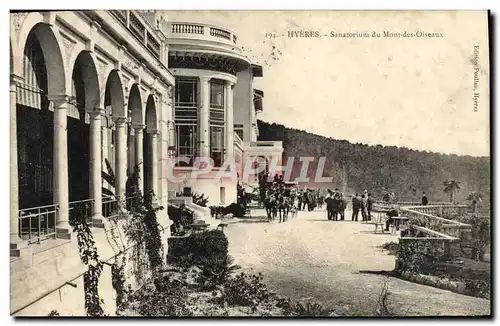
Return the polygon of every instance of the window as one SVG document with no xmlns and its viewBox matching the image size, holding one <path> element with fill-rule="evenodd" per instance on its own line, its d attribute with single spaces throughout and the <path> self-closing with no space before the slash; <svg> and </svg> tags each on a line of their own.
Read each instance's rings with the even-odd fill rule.
<svg viewBox="0 0 500 326">
<path fill-rule="evenodd" d="M 213 159 L 215 167 L 221 167 L 224 159 L 224 128 L 220 126 L 211 126 L 210 130 L 211 136 L 210 134 L 211 146 L 211 158 Z"/>
<path fill-rule="evenodd" d="M 198 96 L 198 81 L 195 79 L 183 79 L 179 78 L 176 80 L 175 95 L 175 120 L 184 119 L 197 120 Z"/>
<path fill-rule="evenodd" d="M 222 81 L 216 80 L 212 80 L 210 83 L 210 107 L 213 108 L 220 109 L 224 110 L 224 82 Z"/>
<path fill-rule="evenodd" d="M 178 162 L 176 166 L 192 166 L 196 152 L 197 136 L 197 126 L 190 124 L 176 124 L 176 133 L 178 156 L 183 157 L 188 157 L 190 162 L 187 164 L 184 162 Z"/>
<path fill-rule="evenodd" d="M 187 165 L 185 162 L 178 162 L 176 166 L 192 166 L 196 153 L 197 141 L 198 105 L 198 80 L 191 78 L 176 78 L 175 97 L 175 137 L 177 149 L 177 156 L 188 157 L 190 161 Z"/>
<path fill-rule="evenodd" d="M 222 166 L 224 159 L 224 150 L 225 152 L 224 144 L 225 140 L 224 137 L 225 127 L 224 129 L 225 119 L 224 94 L 224 81 L 216 80 L 212 80 L 210 83 L 210 111 L 209 115 L 210 131 L 210 156 L 214 162 L 214 166 L 218 167 Z"/>
</svg>

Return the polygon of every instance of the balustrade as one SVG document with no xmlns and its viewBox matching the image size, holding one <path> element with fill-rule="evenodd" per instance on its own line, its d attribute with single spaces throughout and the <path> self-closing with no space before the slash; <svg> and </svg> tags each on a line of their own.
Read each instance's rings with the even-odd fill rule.
<svg viewBox="0 0 500 326">
<path fill-rule="evenodd" d="M 153 55 L 155 58 L 160 59 L 160 52 L 161 44 L 156 36 L 155 32 L 146 22 L 141 16 L 136 13 L 132 11 L 122 10 L 111 10 L 110 12 L 147 48 Z"/>
<path fill-rule="evenodd" d="M 176 34 L 189 34 L 202 35 L 208 38 L 214 38 L 223 39 L 229 41 L 229 43 L 236 44 L 237 40 L 237 36 L 231 32 L 227 30 L 220 28 L 203 24 L 187 23 L 169 23 L 170 26 L 169 31 L 171 33 L 171 37 L 176 37 Z"/>
</svg>

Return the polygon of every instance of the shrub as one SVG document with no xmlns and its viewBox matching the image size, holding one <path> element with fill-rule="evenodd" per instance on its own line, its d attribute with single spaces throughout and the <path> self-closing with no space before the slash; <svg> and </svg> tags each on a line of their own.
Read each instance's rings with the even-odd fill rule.
<svg viewBox="0 0 500 326">
<path fill-rule="evenodd" d="M 204 196 L 204 194 L 199 195 L 195 193 L 192 194 L 193 202 L 193 203 L 202 207 L 206 207 L 208 202 L 208 198 Z"/>
<path fill-rule="evenodd" d="M 169 250 L 167 259 L 168 263 L 182 267 L 189 267 L 195 265 L 203 265 L 205 259 L 222 260 L 226 259 L 228 252 L 228 241 L 224 233 L 219 230 L 213 230 L 205 232 L 192 234 L 188 237 L 182 238 L 172 238 L 168 239 L 169 243 Z"/>
<path fill-rule="evenodd" d="M 378 316 L 389 316 L 393 315 L 393 314 L 389 306 L 389 301 L 388 299 L 390 294 L 388 286 L 387 280 L 384 280 L 380 295 L 379 296 L 375 313 Z"/>
<path fill-rule="evenodd" d="M 179 206 L 171 204 L 168 204 L 168 213 L 169 217 L 173 222 L 181 224 L 182 226 L 186 226 L 192 224 L 194 221 L 193 216 L 193 212 L 189 209 L 184 206 L 186 205 L 181 205 Z"/>
<path fill-rule="evenodd" d="M 266 303 L 271 298 L 271 294 L 264 283 L 262 282 L 263 278 L 261 273 L 254 275 L 247 275 L 244 273 L 240 273 L 240 274 L 228 280 L 222 290 L 222 299 L 230 305 L 248 306 L 254 309 L 261 303 Z"/>
<path fill-rule="evenodd" d="M 192 312 L 189 307 L 187 291 L 184 285 L 184 283 L 178 280 L 171 280 L 167 275 L 154 280 L 154 289 L 143 289 L 132 296 L 133 306 L 141 316 L 192 316 Z"/>
<path fill-rule="evenodd" d="M 224 284 L 228 280 L 232 273 L 241 268 L 239 265 L 234 265 L 234 260 L 231 256 L 227 255 L 224 259 L 215 259 L 211 257 L 201 259 L 201 264 L 199 265 L 200 271 L 197 278 L 197 282 L 203 287 L 209 290 L 215 290 L 219 286 Z"/>
<path fill-rule="evenodd" d="M 285 299 L 280 300 L 279 305 L 280 308 L 283 309 L 284 314 L 291 316 L 329 316 L 331 311 L 326 310 L 321 304 L 308 302 L 304 303 L 296 302 L 289 298 L 290 299 L 284 300 Z"/>
</svg>

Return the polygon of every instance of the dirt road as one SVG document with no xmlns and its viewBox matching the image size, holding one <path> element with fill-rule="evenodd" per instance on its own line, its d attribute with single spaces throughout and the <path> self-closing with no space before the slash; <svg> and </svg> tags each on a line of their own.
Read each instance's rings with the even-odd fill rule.
<svg viewBox="0 0 500 326">
<path fill-rule="evenodd" d="M 300 212 L 296 218 L 285 223 L 269 223 L 259 220 L 259 216 L 263 216 L 263 211 L 254 211 L 251 219 L 229 219 L 226 233 L 229 239 L 229 252 L 245 270 L 263 273 L 265 279 L 271 290 L 280 295 L 298 300 L 309 299 L 319 302 L 342 315 L 373 315 L 384 281 L 388 282 L 390 308 L 398 314 L 436 316 L 441 315 L 486 315 L 490 313 L 490 301 L 478 298 L 466 296 L 439 289 L 373 273 L 383 271 L 389 271 L 394 268 L 395 258 L 379 246 L 390 241 L 398 242 L 397 235 L 381 234 L 373 234 L 373 225 L 349 221 L 327 222 L 325 212 L 317 210 L 312 212 Z"/>
</svg>

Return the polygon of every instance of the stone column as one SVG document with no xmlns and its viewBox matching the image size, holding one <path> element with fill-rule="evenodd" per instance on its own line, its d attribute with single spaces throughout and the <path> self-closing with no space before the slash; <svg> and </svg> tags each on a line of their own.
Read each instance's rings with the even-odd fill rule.
<svg viewBox="0 0 500 326">
<path fill-rule="evenodd" d="M 91 175 L 90 196 L 94 199 L 93 214 L 93 219 L 100 219 L 102 216 L 102 161 L 101 153 L 102 143 L 101 135 L 102 115 L 104 114 L 104 110 L 100 108 L 97 108 L 89 112 L 90 116 L 90 165 Z"/>
<path fill-rule="evenodd" d="M 149 146 L 148 151 L 150 154 L 150 161 L 149 161 L 151 165 L 148 169 L 148 175 L 147 177 L 149 181 L 149 189 L 147 190 L 152 190 L 154 194 L 153 201 L 154 203 L 158 195 L 157 193 L 158 189 L 157 185 L 158 183 L 158 148 L 157 144 L 158 130 L 148 130 L 147 133 L 149 138 L 148 145 Z"/>
<path fill-rule="evenodd" d="M 126 144 L 127 140 L 126 129 L 126 117 L 119 117 L 114 119 L 115 121 L 116 142 L 115 147 L 115 195 L 118 199 L 122 208 L 125 208 L 124 204 L 126 193 L 126 183 L 127 177 L 126 173 L 127 169 L 127 148 Z"/>
<path fill-rule="evenodd" d="M 53 162 L 54 184 L 54 203 L 58 205 L 57 221 L 56 225 L 57 229 L 57 237 L 66 238 L 70 237 L 69 228 L 69 192 L 68 187 L 69 183 L 68 176 L 68 158 L 67 127 L 67 105 L 69 98 L 65 95 L 59 95 L 55 96 L 49 96 L 49 100 L 53 102 L 54 106 L 54 158 Z"/>
<path fill-rule="evenodd" d="M 10 204 L 11 202 L 10 210 L 10 241 L 11 247 L 18 244 L 22 241 L 19 236 L 19 218 L 18 216 L 19 205 L 18 174 L 18 163 L 17 140 L 17 110 L 16 106 L 17 102 L 16 97 L 17 92 L 16 85 L 18 77 L 14 76 L 11 76 L 10 89 L 10 181 Z M 15 247 L 10 249 L 16 249 Z"/>
<path fill-rule="evenodd" d="M 201 105 L 198 126 L 199 124 L 199 157 L 209 157 L 210 153 L 209 124 L 210 98 L 210 78 L 206 77 L 200 77 L 201 91 Z"/>
<path fill-rule="evenodd" d="M 143 196 L 144 194 L 144 168 L 145 170 L 143 155 L 143 133 L 144 125 L 135 125 L 132 126 L 134 130 L 135 142 L 134 146 L 135 150 L 135 164 L 139 165 L 139 188 Z"/>
<path fill-rule="evenodd" d="M 226 80 L 225 88 L 226 104 L 225 132 L 225 136 L 226 141 L 225 145 L 226 151 L 226 158 L 230 158 L 234 159 L 234 125 L 233 94 L 233 89 L 234 83 Z"/>
</svg>

